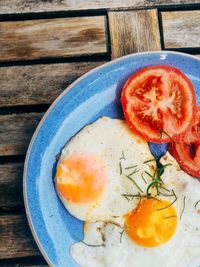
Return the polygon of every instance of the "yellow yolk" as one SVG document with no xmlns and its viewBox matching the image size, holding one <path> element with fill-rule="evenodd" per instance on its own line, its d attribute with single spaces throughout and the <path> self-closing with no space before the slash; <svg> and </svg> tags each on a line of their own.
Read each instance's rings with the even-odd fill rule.
<svg viewBox="0 0 200 267">
<path fill-rule="evenodd" d="M 85 203 L 90 202 L 98 198 L 102 193 L 106 185 L 108 178 L 106 169 L 101 160 L 93 155 L 85 154 L 80 154 L 78 155 L 74 155 L 64 159 L 61 161 L 57 168 L 56 177 L 56 186 L 59 193 L 65 198 L 72 202 L 77 203 Z"/>
<path fill-rule="evenodd" d="M 177 214 L 175 209 L 168 200 L 163 200 L 149 199 L 145 199 L 141 201 L 138 207 L 126 216 L 125 226 L 126 232 L 131 239 L 136 243 L 144 247 L 153 247 L 158 246 L 168 241 L 173 235 L 176 229 L 177 223 Z"/>
</svg>

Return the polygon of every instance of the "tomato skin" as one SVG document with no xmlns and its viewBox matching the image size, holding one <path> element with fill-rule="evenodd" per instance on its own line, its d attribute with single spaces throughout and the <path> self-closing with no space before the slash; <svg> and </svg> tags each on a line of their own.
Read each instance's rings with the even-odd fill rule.
<svg viewBox="0 0 200 267">
<path fill-rule="evenodd" d="M 173 67 L 160 65 L 156 66 L 152 66 L 144 68 L 131 75 L 124 85 L 121 94 L 121 101 L 125 118 L 132 131 L 147 141 L 157 143 L 166 143 L 181 140 L 185 134 L 194 122 L 194 115 L 196 111 L 196 100 L 194 87 L 189 79 L 179 70 Z M 145 99 L 145 94 L 138 96 L 135 92 L 141 88 L 139 79 L 149 73 L 150 79 L 151 79 L 149 84 L 148 77 L 146 83 L 148 88 L 156 73 L 158 79 L 158 73 L 161 72 L 160 79 L 156 84 L 158 91 L 161 90 L 160 97 L 159 92 L 155 99 L 150 98 L 152 109 L 160 101 L 156 99 L 158 98 L 163 96 L 167 101 L 170 98 L 168 90 L 173 93 L 173 88 L 167 89 L 166 84 L 173 84 L 173 77 L 180 87 L 179 90 L 183 99 L 180 105 L 182 120 L 176 122 L 174 115 L 168 107 L 160 108 L 159 105 L 156 111 L 157 120 L 152 119 L 152 121 L 144 119 L 139 117 L 140 112 L 145 109 L 151 112 L 151 108 L 148 109 L 149 99 Z M 182 86 L 181 82 L 185 84 L 185 88 Z M 134 100 L 137 104 L 131 104 Z M 136 99 L 140 99 L 135 101 Z"/>
<path fill-rule="evenodd" d="M 168 149 L 170 153 L 176 160 L 179 164 L 182 169 L 189 174 L 197 178 L 200 178 L 200 144 L 197 144 L 193 147 L 195 152 L 194 151 L 194 156 L 193 153 L 191 151 L 191 145 L 189 145 L 185 143 L 170 143 L 168 147 Z"/>
<path fill-rule="evenodd" d="M 192 125 L 192 127 L 186 132 L 184 136 L 183 135 L 180 141 L 181 142 L 189 144 L 191 143 L 200 144 L 200 106 L 198 107 L 197 108 L 197 109 L 195 117 L 194 125 Z"/>
</svg>

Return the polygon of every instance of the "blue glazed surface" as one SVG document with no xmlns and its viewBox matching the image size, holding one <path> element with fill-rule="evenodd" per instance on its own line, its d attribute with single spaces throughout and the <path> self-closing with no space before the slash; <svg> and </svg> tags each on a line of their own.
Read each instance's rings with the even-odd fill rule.
<svg viewBox="0 0 200 267">
<path fill-rule="evenodd" d="M 56 162 L 56 156 L 71 137 L 85 125 L 92 122 L 101 116 L 109 116 L 113 118 L 119 118 L 123 117 L 119 99 L 121 88 L 123 84 L 130 75 L 141 67 L 152 65 L 171 65 L 177 67 L 181 70 L 193 81 L 197 95 L 197 101 L 200 106 L 200 60 L 196 58 L 180 53 L 161 51 L 163 52 L 143 53 L 135 54 L 124 57 L 102 66 L 90 72 L 74 83 L 55 101 L 46 114 L 36 131 L 29 147 L 27 154 L 24 172 L 24 197 L 29 223 L 33 234 L 39 247 L 49 264 L 56 267 L 75 267 L 79 266 L 73 260 L 68 252 L 70 245 L 82 239 L 82 228 L 83 223 L 73 217 L 64 209 L 55 192 L 53 180 Z M 150 148 L 156 156 L 162 155 L 166 149 L 166 145 L 162 146 L 150 144 Z"/>
</svg>

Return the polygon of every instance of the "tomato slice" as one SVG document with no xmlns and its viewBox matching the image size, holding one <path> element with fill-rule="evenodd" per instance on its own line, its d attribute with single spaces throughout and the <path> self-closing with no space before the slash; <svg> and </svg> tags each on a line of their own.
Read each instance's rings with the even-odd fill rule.
<svg viewBox="0 0 200 267">
<path fill-rule="evenodd" d="M 192 146 L 188 144 L 184 143 L 170 143 L 168 148 L 173 157 L 176 159 L 182 169 L 188 173 L 195 177 L 200 178 L 200 144 L 197 144 Z"/>
<path fill-rule="evenodd" d="M 121 97 L 122 105 L 125 117 L 131 129 L 137 134 L 144 138 L 145 140 L 156 143 L 165 143 L 180 140 L 183 134 L 190 128 L 194 121 L 194 115 L 196 111 L 196 100 L 194 87 L 189 79 L 178 69 L 170 66 L 149 66 L 151 67 L 146 67 L 140 70 L 131 76 L 129 78 L 123 87 Z"/>
<path fill-rule="evenodd" d="M 188 144 L 193 143 L 200 144 L 200 107 L 197 107 L 197 111 L 195 117 L 195 119 L 194 123 L 190 129 L 191 130 L 188 130 L 180 141 L 181 142 L 187 143 Z"/>
</svg>

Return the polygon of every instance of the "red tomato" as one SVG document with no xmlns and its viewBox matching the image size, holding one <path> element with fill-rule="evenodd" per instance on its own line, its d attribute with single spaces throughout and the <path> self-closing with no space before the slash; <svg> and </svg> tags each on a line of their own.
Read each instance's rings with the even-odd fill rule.
<svg viewBox="0 0 200 267">
<path fill-rule="evenodd" d="M 197 111 L 195 117 L 195 121 L 190 130 L 188 130 L 180 141 L 186 143 L 191 144 L 189 143 L 193 143 L 200 144 L 200 107 L 197 107 Z"/>
<path fill-rule="evenodd" d="M 193 146 L 189 145 L 185 143 L 172 143 L 170 144 L 169 145 L 169 151 L 172 155 L 177 161 L 183 170 L 195 177 L 200 178 L 200 144 L 197 144 Z"/>
<path fill-rule="evenodd" d="M 196 109 L 196 100 L 194 87 L 191 82 L 181 71 L 176 68 L 168 66 L 151 66 L 142 69 L 132 75 L 129 78 L 123 87 L 121 97 L 122 105 L 125 117 L 131 129 L 137 134 L 144 138 L 145 140 L 156 143 L 165 143 L 180 140 L 181 136 L 192 126 Z"/>
</svg>

